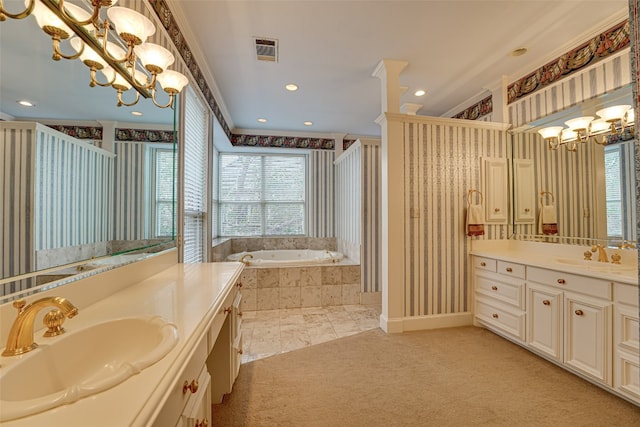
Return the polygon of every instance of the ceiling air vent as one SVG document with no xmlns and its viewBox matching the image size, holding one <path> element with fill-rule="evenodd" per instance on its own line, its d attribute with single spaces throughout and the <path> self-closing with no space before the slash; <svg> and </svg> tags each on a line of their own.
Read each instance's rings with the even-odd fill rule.
<svg viewBox="0 0 640 427">
<path fill-rule="evenodd" d="M 266 61 L 277 62 L 277 40 L 273 39 L 259 38 L 254 38 L 255 42 L 256 54 L 258 60 L 262 61 Z"/>
</svg>

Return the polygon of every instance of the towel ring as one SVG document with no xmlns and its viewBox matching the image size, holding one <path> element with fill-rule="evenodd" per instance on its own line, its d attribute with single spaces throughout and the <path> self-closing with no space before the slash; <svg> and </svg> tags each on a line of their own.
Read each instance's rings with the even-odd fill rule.
<svg viewBox="0 0 640 427">
<path fill-rule="evenodd" d="M 472 195 L 474 192 L 478 193 L 479 199 L 481 205 L 483 202 L 483 195 L 479 190 L 471 189 L 470 189 L 467 194 L 467 198 L 468 206 L 472 205 L 471 204 L 471 199 Z"/>
<path fill-rule="evenodd" d="M 555 202 L 554 197 L 552 193 L 547 191 L 544 191 L 540 192 L 540 200 L 541 204 L 543 204 L 545 195 L 549 195 L 551 198 L 551 203 L 554 204 Z"/>
</svg>

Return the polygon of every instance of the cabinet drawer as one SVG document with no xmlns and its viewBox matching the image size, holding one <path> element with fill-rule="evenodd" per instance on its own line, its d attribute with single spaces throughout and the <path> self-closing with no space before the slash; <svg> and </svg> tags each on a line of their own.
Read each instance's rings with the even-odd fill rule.
<svg viewBox="0 0 640 427">
<path fill-rule="evenodd" d="M 524 279 L 525 277 L 525 266 L 520 264 L 516 264 L 503 261 L 497 261 L 497 269 L 498 273 L 512 276 Z"/>
<path fill-rule="evenodd" d="M 495 259 L 473 256 L 474 262 L 474 267 L 477 269 L 489 271 L 494 272 L 496 272 L 497 262 Z"/>
<path fill-rule="evenodd" d="M 631 398 L 636 402 L 640 403 L 640 367 L 637 354 L 634 355 L 626 352 L 616 352 L 615 371 L 614 388 L 621 393 Z"/>
<path fill-rule="evenodd" d="M 527 280 L 559 288 L 592 296 L 610 301 L 612 298 L 612 287 L 610 282 L 603 280 L 567 273 L 533 267 L 527 267 Z"/>
<path fill-rule="evenodd" d="M 235 286 L 227 297 L 218 311 L 214 317 L 209 332 L 208 352 L 210 352 L 213 347 L 215 343 L 227 316 L 233 308 L 233 303 L 237 293 Z"/>
<path fill-rule="evenodd" d="M 627 306 L 619 303 L 615 305 L 614 322 L 615 326 L 614 339 L 615 345 L 622 349 L 636 353 L 640 353 L 640 325 L 638 315 L 637 307 Z"/>
<path fill-rule="evenodd" d="M 193 393 L 188 389 L 183 391 L 185 383 L 189 386 L 194 381 L 198 381 L 205 363 L 207 356 L 207 340 L 205 336 L 197 346 L 191 358 L 186 365 L 184 369 L 172 387 L 168 398 L 164 406 L 156 420 L 154 427 L 169 425 L 174 426 L 176 422 L 180 417 L 186 405 Z M 198 383 L 198 389 L 201 387 Z"/>
<path fill-rule="evenodd" d="M 198 379 L 198 390 L 190 396 L 187 404 L 182 414 L 181 419 L 182 425 L 186 427 L 201 425 L 206 422 L 207 426 L 211 421 L 211 409 L 210 386 L 211 377 L 205 365 L 203 366 Z"/>
<path fill-rule="evenodd" d="M 501 301 L 521 309 L 524 309 L 524 284 L 516 285 L 478 275 L 476 278 L 476 292 L 484 295 L 487 297 Z"/>
<path fill-rule="evenodd" d="M 525 312 L 516 310 L 512 312 L 504 308 L 492 304 L 485 300 L 476 298 L 476 317 L 488 326 L 493 326 L 511 335 L 521 341 L 525 339 Z"/>
</svg>

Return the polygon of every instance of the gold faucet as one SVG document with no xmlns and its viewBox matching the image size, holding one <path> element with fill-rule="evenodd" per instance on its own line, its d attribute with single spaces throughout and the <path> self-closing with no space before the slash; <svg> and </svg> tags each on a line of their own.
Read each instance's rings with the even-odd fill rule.
<svg viewBox="0 0 640 427">
<path fill-rule="evenodd" d="M 42 309 L 46 307 L 57 307 L 67 318 L 71 318 L 78 314 L 78 309 L 66 299 L 61 297 L 47 297 L 38 300 L 28 305 L 24 300 L 18 300 L 14 301 L 13 306 L 19 310 L 16 318 L 11 328 L 9 333 L 5 350 L 2 352 L 2 356 L 16 356 L 30 351 L 37 347 L 37 343 L 34 342 L 34 323 L 37 313 Z"/>
<path fill-rule="evenodd" d="M 253 259 L 253 255 L 249 254 L 246 254 L 241 257 L 240 262 L 241 262 L 248 266 L 250 265 L 250 262 L 245 258 L 249 258 Z"/>
<path fill-rule="evenodd" d="M 605 249 L 603 245 L 597 244 L 592 246 L 591 251 L 592 252 L 596 253 L 594 252 L 598 251 L 598 262 L 609 262 L 607 254 Z"/>
</svg>

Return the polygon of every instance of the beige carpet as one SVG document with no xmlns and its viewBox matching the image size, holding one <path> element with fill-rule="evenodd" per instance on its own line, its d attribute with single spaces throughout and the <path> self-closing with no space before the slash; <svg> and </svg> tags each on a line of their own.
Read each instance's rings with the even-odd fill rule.
<svg viewBox="0 0 640 427">
<path fill-rule="evenodd" d="M 213 406 L 213 425 L 224 426 L 539 426 L 640 426 L 640 408 L 612 395 L 484 329 L 472 327 L 464 327 L 388 335 L 378 329 L 242 365 L 233 392 L 225 398 L 222 404 Z"/>
</svg>

